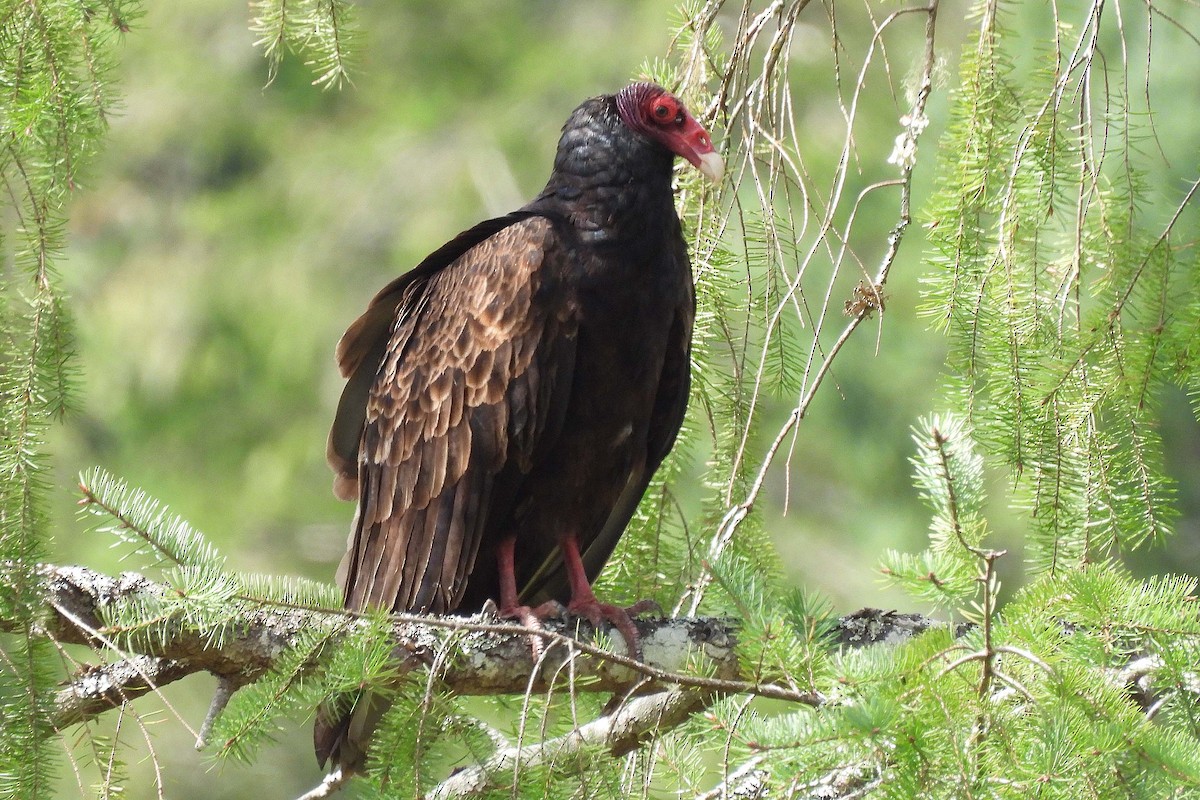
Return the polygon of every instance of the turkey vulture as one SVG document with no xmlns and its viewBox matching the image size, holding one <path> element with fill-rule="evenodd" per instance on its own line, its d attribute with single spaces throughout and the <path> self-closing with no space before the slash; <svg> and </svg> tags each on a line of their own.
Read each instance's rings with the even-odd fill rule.
<svg viewBox="0 0 1200 800">
<path fill-rule="evenodd" d="M 676 97 L 652 83 L 637 83 L 580 104 L 564 124 L 549 182 L 533 201 L 511 214 L 486 221 L 460 234 L 379 292 L 338 343 L 337 360 L 346 383 L 327 444 L 336 495 L 358 503 L 346 556 L 339 570 L 346 608 L 435 613 L 480 610 L 488 599 L 498 602 L 501 615 L 532 623 L 555 601 L 596 623 L 607 618 L 635 645 L 637 632 L 624 609 L 598 602 L 589 587 L 611 554 L 657 467 L 669 452 L 684 416 L 689 388 L 689 354 L 695 303 L 691 270 L 672 194 L 673 160 L 680 155 L 715 182 L 724 170 L 708 134 Z M 317 756 L 349 770 L 359 766 L 367 732 L 379 715 L 360 707 L 336 721 L 328 711 L 319 715 L 315 735 Z"/>
</svg>

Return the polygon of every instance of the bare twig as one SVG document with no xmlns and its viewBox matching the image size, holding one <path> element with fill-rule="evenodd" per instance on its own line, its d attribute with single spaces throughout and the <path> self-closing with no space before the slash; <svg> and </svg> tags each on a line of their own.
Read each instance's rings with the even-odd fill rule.
<svg viewBox="0 0 1200 800">
<path fill-rule="evenodd" d="M 925 46 L 918 80 L 909 111 L 900 120 L 902 128 L 889 161 L 898 167 L 900 177 L 873 185 L 864 192 L 895 186 L 899 192 L 897 220 L 888 234 L 885 251 L 869 283 L 864 281 L 855 301 L 846 305 L 851 317 L 827 351 L 819 346 L 818 338 L 832 295 L 826 295 L 819 320 L 815 320 L 810 367 L 818 351 L 824 355 L 811 373 L 806 366 L 804 387 L 798 402 L 779 429 L 756 469 L 742 498 L 734 501 L 731 482 L 727 510 L 709 541 L 707 564 L 713 564 L 725 551 L 743 520 L 749 515 L 766 483 L 768 472 L 803 417 L 837 357 L 857 328 L 883 306 L 883 291 L 907 229 L 911 223 L 911 181 L 916 162 L 918 142 L 927 125 L 926 107 L 932 91 L 936 56 L 934 44 L 939 1 L 934 0 L 926 6 L 907 8 L 892 13 L 878 26 L 871 44 L 871 53 L 879 44 L 883 31 L 903 15 L 917 13 L 925 15 Z M 819 245 L 834 234 L 844 243 L 839 252 L 833 254 L 835 276 L 848 248 L 844 244 L 849 234 L 836 234 L 832 222 L 850 164 L 853 148 L 852 121 L 863 79 L 860 75 L 849 119 L 842 154 L 829 204 L 825 207 L 820 233 L 800 262 L 805 266 L 817 255 Z M 675 611 L 696 614 L 713 575 L 706 568 L 679 599 Z M 802 294 L 800 282 L 804 270 L 801 266 L 785 288 L 768 325 L 768 333 L 780 322 L 786 305 Z M 746 134 L 748 141 L 766 136 L 766 128 L 755 119 L 747 123 L 752 132 Z M 765 342 L 751 404 L 756 403 L 767 346 Z M 784 148 L 772 139 L 771 152 L 784 160 L 791 158 Z M 764 209 L 771 206 L 766 193 L 756 182 Z M 734 473 L 744 455 L 745 439 L 735 458 Z M 789 171 L 772 165 L 772 175 Z M 799 175 L 798 167 L 790 166 L 791 174 Z M 754 95 L 754 86 L 747 91 L 747 97 Z M 754 170 L 754 160 L 750 158 L 750 169 Z M 869 295 L 871 302 L 861 301 Z"/>
</svg>

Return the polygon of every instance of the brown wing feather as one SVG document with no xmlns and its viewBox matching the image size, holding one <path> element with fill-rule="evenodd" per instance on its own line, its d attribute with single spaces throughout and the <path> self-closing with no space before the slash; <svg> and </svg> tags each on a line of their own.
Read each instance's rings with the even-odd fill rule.
<svg viewBox="0 0 1200 800">
<path fill-rule="evenodd" d="M 380 290 L 371 301 L 366 312 L 353 322 L 338 342 L 335 355 L 338 367 L 347 384 L 340 401 L 327 445 L 327 458 L 335 473 L 334 494 L 342 500 L 357 499 L 358 449 L 365 422 L 368 393 L 396 325 L 397 314 L 418 314 L 428 280 L 483 241 L 512 225 L 535 215 L 527 211 L 517 211 L 504 216 L 484 221 L 461 233 L 425 258 L 421 263 Z"/>
<path fill-rule="evenodd" d="M 450 265 L 407 290 L 366 399 L 366 410 L 356 467 L 358 510 L 343 585 L 348 608 L 374 606 L 439 613 L 453 610 L 461 598 L 488 521 L 486 512 L 496 476 L 506 464 L 529 462 L 548 409 L 538 401 L 540 385 L 555 378 L 541 367 L 558 362 L 552 350 L 568 346 L 572 335 L 570 314 L 543 312 L 533 300 L 546 274 L 542 268 L 546 246 L 554 244 L 552 224 L 539 217 L 514 223 L 472 248 Z"/>
</svg>

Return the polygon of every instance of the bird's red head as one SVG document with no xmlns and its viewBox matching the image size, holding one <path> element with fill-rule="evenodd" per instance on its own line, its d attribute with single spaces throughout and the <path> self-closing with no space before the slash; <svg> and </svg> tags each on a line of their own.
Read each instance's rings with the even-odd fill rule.
<svg viewBox="0 0 1200 800">
<path fill-rule="evenodd" d="M 680 100 L 658 85 L 647 83 L 634 83 L 621 90 L 616 96 L 618 113 L 626 125 L 688 161 L 714 183 L 719 183 L 723 174 L 724 166 L 720 155 L 716 152 L 708 133 L 688 111 Z"/>
</svg>

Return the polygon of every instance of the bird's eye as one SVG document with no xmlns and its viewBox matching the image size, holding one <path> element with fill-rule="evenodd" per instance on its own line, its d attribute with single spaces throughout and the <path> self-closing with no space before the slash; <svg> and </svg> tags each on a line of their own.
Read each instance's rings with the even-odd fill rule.
<svg viewBox="0 0 1200 800">
<path fill-rule="evenodd" d="M 654 115 L 659 119 L 666 119 L 670 114 L 670 108 L 665 104 L 657 104 L 654 108 Z"/>
</svg>

